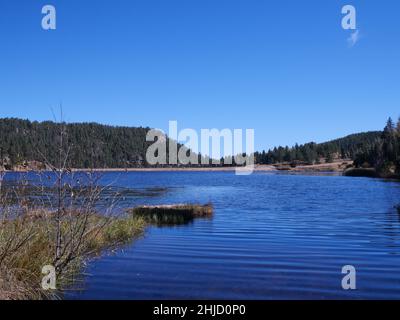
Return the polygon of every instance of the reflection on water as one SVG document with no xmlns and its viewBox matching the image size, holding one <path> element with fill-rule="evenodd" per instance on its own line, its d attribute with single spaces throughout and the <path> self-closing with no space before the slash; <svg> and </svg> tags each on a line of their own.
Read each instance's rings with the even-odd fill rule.
<svg viewBox="0 0 400 320">
<path fill-rule="evenodd" d="M 334 176 L 308 176 L 258 173 L 248 176 L 237 176 L 228 172 L 133 172 L 123 174 L 107 173 L 100 179 L 105 185 L 113 181 L 113 187 L 129 189 L 120 205 L 125 208 L 143 204 L 204 203 L 211 202 L 214 206 L 214 217 L 210 220 L 196 220 L 193 224 L 164 228 L 150 227 L 144 238 L 115 254 L 103 257 L 94 261 L 89 265 L 83 291 L 69 291 L 65 297 L 72 299 L 266 299 L 317 299 L 400 298 L 400 218 L 394 206 L 400 202 L 400 187 L 398 183 L 375 179 Z M 357 291 L 345 291 L 341 289 L 342 265 L 355 265 L 357 272 Z"/>
</svg>

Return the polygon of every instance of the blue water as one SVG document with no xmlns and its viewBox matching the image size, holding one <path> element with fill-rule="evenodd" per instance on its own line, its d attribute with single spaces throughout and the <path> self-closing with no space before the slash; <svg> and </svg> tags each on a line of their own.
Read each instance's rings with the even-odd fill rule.
<svg viewBox="0 0 400 320">
<path fill-rule="evenodd" d="M 189 202 L 212 203 L 215 209 L 213 218 L 208 220 L 197 220 L 192 224 L 173 227 L 149 227 L 144 237 L 115 253 L 96 259 L 89 264 L 84 282 L 80 284 L 82 291 L 67 291 L 66 298 L 72 299 L 338 299 L 369 299 L 400 299 L 400 216 L 393 207 L 400 202 L 400 183 L 376 179 L 329 176 L 309 176 L 263 173 L 255 173 L 249 176 L 237 176 L 228 172 L 133 172 L 129 173 L 106 173 L 102 181 L 141 191 L 127 196 L 120 206 L 134 206 L 140 204 L 160 204 Z M 353 265 L 356 269 L 357 290 L 343 290 L 341 285 L 342 277 L 341 270 L 344 265 Z"/>
</svg>

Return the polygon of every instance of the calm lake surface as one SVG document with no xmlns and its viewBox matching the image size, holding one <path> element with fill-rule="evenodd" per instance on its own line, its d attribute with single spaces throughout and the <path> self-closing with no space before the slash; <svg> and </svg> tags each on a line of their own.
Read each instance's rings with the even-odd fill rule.
<svg viewBox="0 0 400 320">
<path fill-rule="evenodd" d="M 65 297 L 69 299 L 338 299 L 367 299 L 400 298 L 400 216 L 393 207 L 400 202 L 400 184 L 377 179 L 330 176 L 309 176 L 263 173 L 255 173 L 249 176 L 237 176 L 228 172 L 133 172 L 129 173 L 106 173 L 102 179 L 105 183 L 113 181 L 115 185 L 139 191 L 127 195 L 121 206 L 133 206 L 141 204 L 163 204 L 189 202 L 212 203 L 215 209 L 213 218 L 209 220 L 196 220 L 193 224 L 171 227 L 149 227 L 145 236 L 122 250 L 95 260 L 89 264 L 82 291 L 68 291 Z M 344 265 L 353 265 L 357 271 L 357 290 L 344 291 L 341 286 L 342 277 L 341 270 Z"/>
</svg>

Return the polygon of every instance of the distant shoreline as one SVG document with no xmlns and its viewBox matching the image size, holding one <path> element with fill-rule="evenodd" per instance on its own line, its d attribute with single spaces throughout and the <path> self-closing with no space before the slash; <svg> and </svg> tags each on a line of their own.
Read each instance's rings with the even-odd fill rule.
<svg viewBox="0 0 400 320">
<path fill-rule="evenodd" d="M 108 172 L 233 172 L 237 169 L 244 168 L 242 167 L 166 167 L 164 168 L 111 168 L 79 169 L 73 169 L 74 172 L 83 171 Z M 255 166 L 253 171 L 279 171 L 272 166 Z"/>
<path fill-rule="evenodd" d="M 342 173 L 345 168 L 342 160 L 331 163 L 309 165 L 301 165 L 294 167 L 286 164 L 266 165 L 254 165 L 254 172 L 274 172 L 313 173 L 333 172 Z M 168 167 L 146 168 L 95 168 L 91 169 L 79 168 L 74 168 L 70 171 L 75 172 L 89 171 L 98 172 L 233 172 L 237 169 L 240 169 L 244 167 Z M 25 169 L 11 170 L 7 170 L 4 172 L 18 172 L 41 171 L 30 168 Z"/>
</svg>

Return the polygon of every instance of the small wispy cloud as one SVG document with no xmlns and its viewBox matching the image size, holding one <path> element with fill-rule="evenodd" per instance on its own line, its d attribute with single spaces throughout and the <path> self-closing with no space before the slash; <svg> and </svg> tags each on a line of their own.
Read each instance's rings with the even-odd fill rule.
<svg viewBox="0 0 400 320">
<path fill-rule="evenodd" d="M 360 35 L 359 30 L 357 30 L 353 32 L 347 40 L 348 43 L 350 47 L 353 47 L 359 40 L 360 39 Z"/>
</svg>

